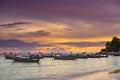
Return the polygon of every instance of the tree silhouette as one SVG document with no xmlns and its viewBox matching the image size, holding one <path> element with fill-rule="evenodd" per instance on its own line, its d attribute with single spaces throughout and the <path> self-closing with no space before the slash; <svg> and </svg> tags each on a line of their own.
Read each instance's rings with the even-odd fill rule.
<svg viewBox="0 0 120 80">
<path fill-rule="evenodd" d="M 105 49 L 101 49 L 101 51 L 106 52 L 118 52 L 120 49 L 120 39 L 115 36 L 115 38 L 114 36 L 111 42 L 106 42 L 106 48 Z"/>
</svg>

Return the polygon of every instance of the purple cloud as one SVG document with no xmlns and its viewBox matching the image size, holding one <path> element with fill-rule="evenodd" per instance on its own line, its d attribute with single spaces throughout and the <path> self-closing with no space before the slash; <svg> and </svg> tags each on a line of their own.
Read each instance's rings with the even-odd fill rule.
<svg viewBox="0 0 120 80">
<path fill-rule="evenodd" d="M 59 18 L 75 18 L 84 20 L 89 21 L 105 21 L 116 22 L 118 17 L 120 16 L 120 10 L 119 12 L 120 5 L 120 1 L 118 0 L 86 0 L 51 0 L 53 1 L 45 0 L 13 0 L 12 2 L 9 0 L 5 0 L 7 1 L 1 1 L 1 10 L 3 13 L 7 11 L 8 12 L 13 13 L 11 14 L 17 13 L 18 15 L 19 16 L 35 18 L 43 19 L 51 21 L 52 20 L 56 21 L 58 17 Z M 9 15 L 8 13 L 7 15 Z M 16 14 L 15 16 L 17 16 Z"/>
<path fill-rule="evenodd" d="M 0 24 L 1 27 L 7 27 L 5 28 L 14 27 L 21 25 L 31 24 L 31 22 L 16 22 L 14 23 L 4 24 Z"/>
<path fill-rule="evenodd" d="M 18 48 L 25 49 L 23 48 L 30 49 L 37 47 L 49 47 L 54 45 L 52 44 L 45 44 L 41 43 L 33 42 L 30 43 L 19 40 L 14 39 L 4 40 L 0 39 L 0 48 Z"/>
<path fill-rule="evenodd" d="M 28 48 L 34 47 L 39 45 L 35 43 L 28 43 L 23 41 L 11 39 L 9 40 L 4 40 L 0 39 L 0 47 L 5 48 L 12 48 L 12 47 L 16 48 L 14 47 L 18 48 L 19 47 L 20 48 L 25 47 L 23 48 L 27 48 L 30 47 Z"/>
<path fill-rule="evenodd" d="M 27 30 L 22 28 L 18 28 L 14 30 L 16 31 Z"/>
<path fill-rule="evenodd" d="M 29 37 L 27 38 L 32 37 L 45 37 L 50 36 L 51 32 L 44 30 L 38 30 L 40 31 L 30 32 L 22 33 L 18 33 L 14 34 L 14 33 L 9 34 L 9 36 L 14 37 L 23 37 L 21 38 L 25 37 Z"/>
<path fill-rule="evenodd" d="M 30 32 L 23 35 L 27 35 L 30 36 L 28 35 L 33 36 L 39 36 L 40 37 L 45 36 L 49 36 L 50 34 L 50 32 L 44 30 L 40 30 L 35 32 Z"/>
</svg>

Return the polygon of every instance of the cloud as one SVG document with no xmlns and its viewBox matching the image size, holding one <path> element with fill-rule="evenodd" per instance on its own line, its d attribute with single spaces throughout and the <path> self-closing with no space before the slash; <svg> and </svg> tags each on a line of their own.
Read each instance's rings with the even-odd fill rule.
<svg viewBox="0 0 120 80">
<path fill-rule="evenodd" d="M 14 16 L 16 16 L 16 12 L 21 18 L 21 16 L 26 17 L 32 18 L 43 19 L 47 20 L 52 21 L 52 20 L 57 21 L 59 22 L 57 18 L 62 18 L 63 21 L 63 18 L 75 18 L 88 21 L 100 21 L 105 22 L 103 21 L 114 22 L 119 22 L 120 10 L 119 11 L 120 5 L 120 1 L 118 0 L 97 0 L 99 1 L 93 0 L 62 0 L 58 1 L 60 0 L 55 1 L 57 0 L 48 1 L 50 0 L 31 0 L 27 1 L 23 0 L 13 0 L 13 2 L 12 2 L 8 0 L 4 1 L 1 1 L 1 8 L 3 13 L 7 11 L 7 12 L 13 13 Z M 9 15 L 8 13 L 6 14 Z M 10 15 L 12 15 L 11 13 Z M 30 4 L 27 4 L 28 3 Z"/>
<path fill-rule="evenodd" d="M 36 46 L 38 46 L 38 44 L 34 43 L 28 43 L 23 41 L 12 39 L 6 40 L 2 40 L 1 38 L 0 43 L 0 47 L 3 48 L 32 48 Z"/>
<path fill-rule="evenodd" d="M 99 1 L 93 0 L 62 0 L 58 1 L 60 0 L 55 1 L 57 0 L 48 1 L 50 0 L 31 0 L 27 1 L 23 0 L 13 0 L 13 2 L 12 2 L 8 0 L 4 1 L 1 1 L 1 5 L 2 12 L 5 17 L 8 16 L 13 16 L 10 18 L 16 17 L 20 17 L 32 19 L 36 19 L 45 20 L 51 22 L 59 22 L 66 23 L 65 19 L 73 21 L 76 20 L 81 20 L 87 22 L 95 22 L 93 23 L 100 22 L 106 23 L 108 22 L 109 24 L 114 23 L 120 23 L 120 1 L 118 0 L 97 0 Z M 27 4 L 28 3 L 30 4 Z M 8 14 L 9 13 L 11 14 Z"/>
<path fill-rule="evenodd" d="M 40 31 L 31 32 L 19 33 L 13 34 L 15 33 L 10 33 L 9 36 L 17 38 L 19 37 L 23 38 L 27 37 L 28 38 L 41 37 L 46 37 L 50 36 L 51 32 L 44 30 L 38 30 Z"/>
<path fill-rule="evenodd" d="M 21 25 L 31 24 L 31 22 L 17 22 L 13 23 L 5 24 L 0 24 L 0 26 L 6 28 L 4 27 L 8 28 L 11 27 L 15 27 Z"/>
<path fill-rule="evenodd" d="M 16 31 L 27 30 L 23 28 L 22 28 L 18 28 L 14 30 Z"/>
<path fill-rule="evenodd" d="M 40 36 L 38 37 L 49 36 L 50 34 L 50 32 L 44 30 L 40 30 L 35 32 L 30 32 L 23 35 L 33 36 L 37 36 L 35 37 Z"/>
<path fill-rule="evenodd" d="M 62 42 L 64 43 L 59 43 L 57 44 L 64 45 L 65 45 L 77 47 L 86 47 L 99 46 L 104 46 L 106 42 Z"/>
<path fill-rule="evenodd" d="M 14 39 L 4 40 L 0 39 L 0 48 L 14 48 L 27 49 L 31 49 L 37 47 L 49 47 L 54 45 L 52 44 L 45 44 L 41 43 L 33 42 L 30 43 L 19 40 Z"/>
<path fill-rule="evenodd" d="M 67 31 L 72 31 L 74 29 L 69 28 L 65 27 L 67 28 L 62 28 Z"/>
<path fill-rule="evenodd" d="M 5 19 L 11 19 L 15 18 L 16 19 L 20 18 L 25 19 L 30 19 L 40 21 L 45 21 L 46 25 L 44 26 L 49 25 L 50 22 L 54 24 L 57 23 L 64 24 L 70 27 L 69 29 L 64 29 L 64 31 L 60 31 L 59 29 L 54 29 L 56 30 L 50 31 L 53 33 L 58 32 L 52 37 L 67 38 L 77 38 L 81 39 L 86 38 L 107 37 L 118 36 L 120 33 L 119 29 L 120 27 L 120 0 L 50 0 L 28 0 L 30 1 L 24 0 L 13 0 L 13 2 L 12 2 L 9 0 L 0 0 L 0 9 L 1 13 L 0 15 L 1 17 L 3 14 L 3 19 L 5 16 Z M 50 32 L 47 31 L 39 32 L 32 32 L 20 34 L 13 34 L 14 36 L 33 37 L 41 37 L 45 36 L 50 35 Z M 40 23 L 38 24 L 42 24 L 44 23 Z M 117 24 L 117 28 L 116 26 Z M 59 25 L 58 27 L 60 27 Z M 12 33 L 11 31 L 10 33 Z M 4 24 L 3 25 L 4 27 Z M 70 30 L 72 31 L 69 31 Z M 60 34 L 57 34 L 58 33 Z"/>
<path fill-rule="evenodd" d="M 68 22 L 67 20 L 67 27 L 73 30 L 71 31 L 67 30 L 69 31 L 66 31 L 63 35 L 60 31 L 61 34 L 55 36 L 57 37 L 66 38 L 72 39 L 70 38 L 74 39 L 72 38 L 76 39 L 75 38 L 79 39 L 83 39 L 94 38 L 107 37 L 120 36 L 120 30 L 119 32 L 120 24 L 120 23 L 115 24 L 111 23 L 110 24 L 106 23 L 95 23 L 97 22 L 90 23 L 83 21 L 76 20 L 74 21 L 70 21 Z"/>
</svg>

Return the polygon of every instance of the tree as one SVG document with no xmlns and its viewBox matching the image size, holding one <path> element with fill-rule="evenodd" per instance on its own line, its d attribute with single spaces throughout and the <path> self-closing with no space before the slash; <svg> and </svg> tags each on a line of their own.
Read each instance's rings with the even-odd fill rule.
<svg viewBox="0 0 120 80">
<path fill-rule="evenodd" d="M 105 49 L 101 49 L 101 51 L 106 52 L 118 52 L 120 49 L 120 39 L 116 37 L 113 37 L 112 41 L 110 42 L 106 42 L 106 48 Z"/>
</svg>

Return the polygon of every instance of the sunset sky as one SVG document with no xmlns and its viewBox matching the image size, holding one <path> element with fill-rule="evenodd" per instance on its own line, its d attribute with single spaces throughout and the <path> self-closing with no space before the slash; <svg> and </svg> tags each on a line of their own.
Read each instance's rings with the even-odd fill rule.
<svg viewBox="0 0 120 80">
<path fill-rule="evenodd" d="M 120 37 L 120 0 L 0 0 L 0 51 L 9 50 L 13 49 L 14 50 L 32 51 L 51 52 L 81 52 L 95 52 L 100 51 L 103 47 L 104 49 L 105 45 L 106 41 L 110 41 L 114 36 Z"/>
</svg>

